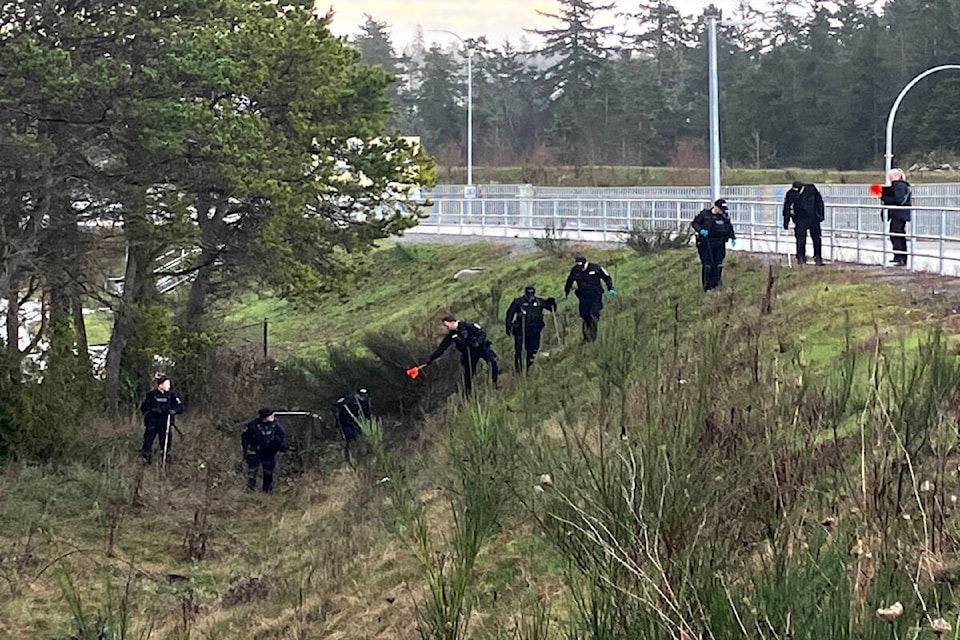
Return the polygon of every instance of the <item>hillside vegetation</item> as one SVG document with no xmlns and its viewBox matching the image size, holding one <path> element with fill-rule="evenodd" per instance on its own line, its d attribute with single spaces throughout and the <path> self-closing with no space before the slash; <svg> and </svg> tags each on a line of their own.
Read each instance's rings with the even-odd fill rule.
<svg viewBox="0 0 960 640">
<path fill-rule="evenodd" d="M 626 249 L 587 252 L 614 275 L 618 296 L 608 299 L 597 343 L 582 344 L 573 296 L 548 323 L 538 364 L 526 378 L 512 372 L 512 341 L 503 334 L 502 313 L 526 284 L 559 298 L 571 260 L 561 252 L 519 252 L 491 244 L 444 246 L 399 244 L 371 254 L 367 282 L 344 298 L 300 309 L 264 291 L 222 310 L 230 350 L 246 356 L 224 372 L 243 392 L 222 397 L 222 412 L 211 416 L 185 415 L 170 467 L 142 467 L 135 456 L 141 429 L 137 420 L 85 424 L 86 442 L 67 466 L 12 464 L 0 470 L 0 636 L 15 638 L 284 638 L 484 639 L 935 638 L 931 622 L 944 617 L 956 638 L 959 524 L 953 515 L 960 487 L 957 452 L 960 367 L 955 348 L 957 296 L 939 278 L 919 281 L 859 268 L 789 269 L 735 253 L 728 259 L 723 288 L 705 295 L 699 288 L 699 265 L 692 247 L 639 256 Z M 491 389 L 484 369 L 476 398 L 464 402 L 456 392 L 458 365 L 453 354 L 411 381 L 402 370 L 424 360 L 443 334 L 438 319 L 449 311 L 484 323 L 501 359 L 501 389 Z M 239 427 L 261 405 L 315 412 L 322 420 L 291 416 L 286 423 L 298 450 L 281 456 L 279 490 L 268 496 L 243 491 Z M 345 463 L 325 409 L 341 390 L 369 385 L 378 414 L 355 466 Z M 258 361 L 256 322 L 270 318 L 273 361 Z M 875 611 L 898 601 L 904 613 L 887 623 Z M 464 267 L 483 267 L 483 274 L 455 282 L 452 275 Z"/>
</svg>

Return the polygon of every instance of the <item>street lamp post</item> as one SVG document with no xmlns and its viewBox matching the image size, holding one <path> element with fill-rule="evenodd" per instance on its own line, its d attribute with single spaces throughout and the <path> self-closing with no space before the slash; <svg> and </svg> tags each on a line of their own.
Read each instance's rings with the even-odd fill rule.
<svg viewBox="0 0 960 640">
<path fill-rule="evenodd" d="M 720 198 L 721 179 L 720 174 L 720 146 L 719 123 L 718 73 L 717 50 L 717 26 L 747 26 L 752 23 L 748 21 L 741 21 L 721 20 L 718 15 L 707 16 L 708 36 L 709 88 L 709 122 L 710 144 L 710 181 L 711 203 Z"/>
<path fill-rule="evenodd" d="M 914 77 L 901 91 L 895 100 L 891 108 L 886 125 L 885 154 L 884 181 L 886 185 L 890 185 L 889 176 L 892 167 L 892 139 L 894 122 L 896 114 L 902 101 L 906 95 L 919 81 L 932 74 L 943 70 L 952 69 L 960 70 L 960 65 L 954 64 L 948 64 L 934 67 L 923 72 Z"/>
<path fill-rule="evenodd" d="M 445 33 L 453 36 L 459 40 L 467 51 L 467 80 L 468 84 L 467 91 L 467 185 L 465 194 L 467 198 L 472 198 L 475 194 L 473 184 L 473 120 L 472 75 L 472 64 L 473 50 L 462 37 L 454 32 L 443 29 L 433 29 L 429 32 Z"/>
</svg>

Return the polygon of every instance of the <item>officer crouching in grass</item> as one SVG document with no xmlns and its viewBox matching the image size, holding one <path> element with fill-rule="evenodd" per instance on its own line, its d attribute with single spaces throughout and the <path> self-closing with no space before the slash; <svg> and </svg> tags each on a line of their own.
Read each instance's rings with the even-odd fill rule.
<svg viewBox="0 0 960 640">
<path fill-rule="evenodd" d="M 267 492 L 272 492 L 277 453 L 286 449 L 286 435 L 284 429 L 275 418 L 273 410 L 266 408 L 261 408 L 258 412 L 258 418 L 248 424 L 242 436 L 242 445 L 247 465 L 247 489 L 255 492 L 258 467 L 263 466 L 263 478 L 262 491 Z"/>
</svg>

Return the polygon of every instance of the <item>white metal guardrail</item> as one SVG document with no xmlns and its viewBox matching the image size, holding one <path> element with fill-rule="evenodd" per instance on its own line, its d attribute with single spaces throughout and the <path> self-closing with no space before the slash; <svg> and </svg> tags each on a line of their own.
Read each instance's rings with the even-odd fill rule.
<svg viewBox="0 0 960 640">
<path fill-rule="evenodd" d="M 526 238 L 542 238 L 548 229 L 558 238 L 589 242 L 619 242 L 631 228 L 673 230 L 690 233 L 689 223 L 700 210 L 708 206 L 707 197 L 651 197 L 641 198 L 599 193 L 581 194 L 577 197 L 525 197 L 519 193 L 488 195 L 481 192 L 481 197 L 472 199 L 435 194 L 432 206 L 425 210 L 429 217 L 407 233 Z M 925 197 L 915 196 L 911 222 L 907 227 L 909 269 L 960 276 L 960 185 L 926 185 L 949 188 L 952 193 L 931 193 Z M 825 187 L 826 217 L 822 225 L 824 259 L 860 263 L 886 264 L 892 257 L 887 224 L 881 217 L 884 208 L 870 195 L 831 200 Z M 737 250 L 794 255 L 796 248 L 793 230 L 782 229 L 782 187 L 777 199 L 742 197 L 728 193 L 729 212 L 738 236 Z M 745 193 L 768 189 L 740 187 Z M 807 255 L 812 257 L 812 247 L 808 239 Z M 689 192 L 694 188 L 678 188 Z"/>
</svg>

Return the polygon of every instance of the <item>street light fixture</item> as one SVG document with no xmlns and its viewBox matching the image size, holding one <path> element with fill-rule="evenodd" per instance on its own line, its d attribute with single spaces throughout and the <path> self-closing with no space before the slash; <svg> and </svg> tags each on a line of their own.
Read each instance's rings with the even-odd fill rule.
<svg viewBox="0 0 960 640">
<path fill-rule="evenodd" d="M 718 77 L 717 48 L 717 36 L 716 29 L 718 24 L 725 27 L 734 26 L 749 26 L 753 21 L 743 21 L 721 20 L 717 15 L 707 16 L 708 30 L 709 86 L 709 122 L 710 144 L 710 180 L 711 202 L 715 202 L 720 196 L 720 152 L 719 119 Z"/>
<path fill-rule="evenodd" d="M 960 65 L 954 64 L 947 64 L 931 68 L 917 75 L 903 88 L 895 100 L 889 113 L 886 126 L 884 184 L 889 185 L 890 183 L 889 175 L 892 168 L 892 160 L 893 156 L 892 147 L 893 126 L 896 114 L 902 101 L 906 95 L 919 81 L 932 74 L 947 69 L 960 70 Z"/>
<path fill-rule="evenodd" d="M 428 32 L 443 33 L 448 34 L 453 36 L 459 40 L 467 51 L 467 80 L 468 84 L 467 109 L 467 185 L 465 191 L 465 197 L 470 198 L 475 197 L 475 190 L 473 184 L 473 116 L 472 93 L 472 63 L 473 49 L 467 44 L 466 40 L 456 33 L 449 30 L 441 29 L 432 29 Z"/>
</svg>

